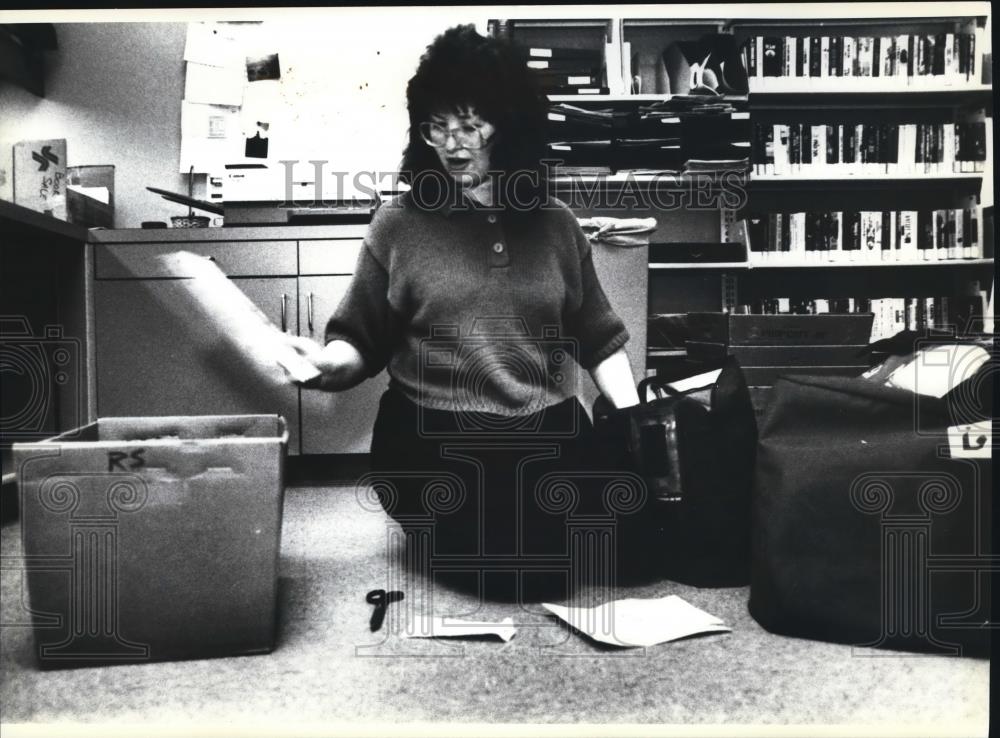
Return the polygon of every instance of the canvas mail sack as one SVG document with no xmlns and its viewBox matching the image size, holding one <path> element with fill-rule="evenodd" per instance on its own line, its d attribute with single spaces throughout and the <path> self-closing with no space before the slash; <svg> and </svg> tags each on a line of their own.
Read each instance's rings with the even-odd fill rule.
<svg viewBox="0 0 1000 738">
<path fill-rule="evenodd" d="M 776 633 L 867 646 L 949 653 L 984 654 L 988 651 L 992 621 L 990 613 L 992 458 L 991 386 L 996 367 L 992 361 L 944 397 L 937 398 L 859 378 L 797 376 L 778 379 L 761 425 L 754 485 L 750 613 L 763 627 Z"/>
</svg>

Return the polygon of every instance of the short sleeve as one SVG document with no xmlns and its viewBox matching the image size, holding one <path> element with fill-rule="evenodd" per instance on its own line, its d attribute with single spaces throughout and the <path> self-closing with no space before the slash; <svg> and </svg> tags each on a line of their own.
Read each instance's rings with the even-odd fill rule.
<svg viewBox="0 0 1000 738">
<path fill-rule="evenodd" d="M 324 342 L 329 343 L 334 340 L 343 340 L 354 346 L 362 356 L 367 376 L 373 377 L 386 366 L 390 358 L 396 332 L 392 313 L 388 299 L 389 280 L 387 269 L 375 258 L 366 240 L 360 252 L 351 284 L 336 310 L 327 323 Z"/>
<path fill-rule="evenodd" d="M 623 347 L 630 338 L 627 328 L 622 320 L 612 308 L 600 283 L 594 266 L 591 245 L 574 219 L 574 237 L 580 259 L 580 293 L 579 307 L 567 317 L 567 332 L 578 341 L 579 363 L 585 369 L 591 369 Z"/>
</svg>

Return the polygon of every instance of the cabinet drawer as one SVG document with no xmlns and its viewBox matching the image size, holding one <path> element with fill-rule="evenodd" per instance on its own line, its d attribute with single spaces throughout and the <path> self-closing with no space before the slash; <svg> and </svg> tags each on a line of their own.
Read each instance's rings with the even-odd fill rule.
<svg viewBox="0 0 1000 738">
<path fill-rule="evenodd" d="M 96 275 L 97 279 L 149 278 L 191 275 L 168 275 L 156 257 L 179 251 L 188 251 L 212 258 L 224 273 L 230 276 L 262 276 L 295 275 L 297 271 L 296 241 L 255 241 L 251 242 L 216 242 L 117 244 L 99 244 L 95 246 Z"/>
<path fill-rule="evenodd" d="M 325 239 L 319 240 L 299 241 L 299 260 L 300 274 L 308 275 L 325 274 L 353 274 L 360 250 L 363 243 L 363 239 Z"/>
</svg>

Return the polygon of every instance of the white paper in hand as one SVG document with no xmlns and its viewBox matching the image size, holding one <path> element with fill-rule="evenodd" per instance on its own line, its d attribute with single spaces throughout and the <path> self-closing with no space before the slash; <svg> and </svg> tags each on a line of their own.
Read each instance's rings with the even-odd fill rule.
<svg viewBox="0 0 1000 738">
<path fill-rule="evenodd" d="M 253 302 L 211 261 L 203 256 L 188 252 L 176 252 L 158 257 L 169 275 L 182 278 L 180 283 L 196 309 L 201 313 L 200 319 L 213 324 L 221 337 L 233 344 L 243 356 L 253 363 L 265 374 L 272 375 L 278 367 L 288 377 L 297 382 L 305 382 L 320 376 L 319 370 L 286 342 L 281 332 Z"/>
<path fill-rule="evenodd" d="M 671 595 L 658 599 L 626 599 L 609 602 L 593 608 L 577 608 L 543 603 L 543 607 L 579 631 L 598 641 L 622 647 L 644 647 L 702 633 L 731 631 L 720 619 L 691 605 L 676 595 Z"/>
</svg>

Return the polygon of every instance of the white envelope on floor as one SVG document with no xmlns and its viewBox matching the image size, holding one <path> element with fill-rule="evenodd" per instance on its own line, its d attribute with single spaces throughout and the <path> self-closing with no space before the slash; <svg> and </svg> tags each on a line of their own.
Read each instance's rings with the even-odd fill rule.
<svg viewBox="0 0 1000 738">
<path fill-rule="evenodd" d="M 516 633 L 513 619 L 509 617 L 497 622 L 474 621 L 448 617 L 438 616 L 417 615 L 408 629 L 399 634 L 403 637 L 408 638 L 431 637 L 462 637 L 488 635 L 495 635 L 508 643 Z"/>
<path fill-rule="evenodd" d="M 593 608 L 577 608 L 543 603 L 543 607 L 579 631 L 598 641 L 624 647 L 645 647 L 701 633 L 732 631 L 720 619 L 691 605 L 676 595 L 671 595 L 656 599 L 626 599 L 609 602 Z"/>
</svg>

